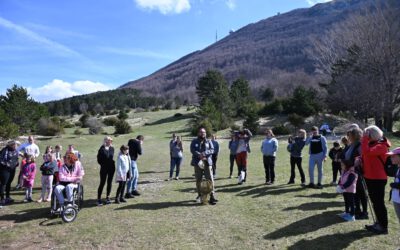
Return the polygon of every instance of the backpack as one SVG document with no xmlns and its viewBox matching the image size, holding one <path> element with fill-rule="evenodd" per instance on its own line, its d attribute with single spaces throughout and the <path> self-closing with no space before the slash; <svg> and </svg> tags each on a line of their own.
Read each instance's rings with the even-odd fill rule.
<svg viewBox="0 0 400 250">
<path fill-rule="evenodd" d="M 397 165 L 392 163 L 391 158 L 392 157 L 387 157 L 385 163 L 383 160 L 380 156 L 378 157 L 382 164 L 383 164 L 384 168 L 385 171 L 387 176 L 391 177 L 395 177 L 398 169 L 398 167 Z"/>
</svg>

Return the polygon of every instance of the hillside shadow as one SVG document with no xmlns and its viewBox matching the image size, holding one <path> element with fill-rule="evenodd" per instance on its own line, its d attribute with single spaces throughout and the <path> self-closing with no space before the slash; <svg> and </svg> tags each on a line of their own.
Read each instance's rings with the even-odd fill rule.
<svg viewBox="0 0 400 250">
<path fill-rule="evenodd" d="M 180 116 L 172 116 L 155 121 L 150 123 L 146 123 L 145 126 L 149 126 L 160 125 L 165 123 L 169 123 L 181 120 L 187 119 L 192 117 L 192 114 L 184 114 Z"/>
<path fill-rule="evenodd" d="M 329 249 L 344 249 L 350 246 L 352 242 L 368 237 L 372 237 L 372 234 L 365 230 L 359 230 L 346 233 L 336 233 L 334 234 L 321 236 L 314 239 L 309 240 L 303 239 L 297 242 L 293 245 L 288 248 L 289 250 L 306 249 L 314 249 L 317 247 L 322 250 Z"/>
<path fill-rule="evenodd" d="M 325 193 L 319 193 L 308 195 L 298 195 L 294 197 L 303 198 L 314 198 L 329 199 L 333 199 L 338 197 L 340 195 L 336 193 L 329 193 L 323 192 Z"/>
<path fill-rule="evenodd" d="M 325 210 L 329 208 L 335 207 L 339 207 L 343 206 L 343 202 L 338 202 L 338 201 L 336 202 L 311 202 L 302 204 L 298 206 L 290 207 L 283 209 L 283 211 L 301 210 L 304 211 L 321 210 Z"/>
<path fill-rule="evenodd" d="M 274 240 L 288 237 L 301 235 L 317 231 L 323 228 L 328 227 L 332 225 L 345 222 L 340 217 L 336 215 L 342 211 L 335 210 L 337 211 L 329 211 L 314 215 L 297 221 L 264 236 L 264 239 L 274 239 Z M 315 247 L 310 249 L 315 249 L 316 245 L 313 246 Z"/>
<path fill-rule="evenodd" d="M 194 202 L 196 201 L 190 200 L 186 200 L 188 201 L 168 202 L 162 202 L 146 203 L 142 203 L 129 205 L 124 207 L 117 208 L 114 210 L 125 210 L 130 209 L 149 210 L 156 210 L 169 208 L 174 207 L 189 207 L 198 206 L 200 205 Z"/>
<path fill-rule="evenodd" d="M 1 216 L 0 215 L 0 220 L 3 221 L 12 221 L 15 223 L 22 223 L 38 219 L 49 218 L 50 216 L 50 207 L 44 207 L 42 208 L 30 209 L 19 211 L 14 214 L 8 214 Z"/>
</svg>

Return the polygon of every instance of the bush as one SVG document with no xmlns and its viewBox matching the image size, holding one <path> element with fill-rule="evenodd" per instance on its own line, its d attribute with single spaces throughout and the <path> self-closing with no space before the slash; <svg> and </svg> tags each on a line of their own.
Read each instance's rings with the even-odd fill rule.
<svg viewBox="0 0 400 250">
<path fill-rule="evenodd" d="M 63 132 L 63 128 L 61 126 L 60 121 L 58 118 L 54 117 L 52 119 L 42 118 L 38 121 L 37 129 L 38 134 L 48 136 L 53 136 L 61 134 Z"/>
<path fill-rule="evenodd" d="M 118 116 L 117 115 L 118 119 L 122 120 L 126 120 L 128 118 L 128 114 L 123 110 L 120 110 Z"/>
<path fill-rule="evenodd" d="M 75 135 L 81 135 L 83 133 L 80 129 L 76 129 L 74 132 Z"/>
<path fill-rule="evenodd" d="M 107 126 L 116 126 L 114 125 L 118 122 L 118 118 L 114 117 L 108 117 L 104 119 L 103 118 L 103 123 Z"/>
<path fill-rule="evenodd" d="M 14 138 L 18 136 L 19 134 L 19 126 L 13 123 L 8 123 L 1 126 L 0 127 L 0 137 L 6 139 Z"/>
<path fill-rule="evenodd" d="M 154 112 L 156 112 L 160 111 L 160 108 L 159 107 L 155 107 L 150 111 Z"/>
<path fill-rule="evenodd" d="M 115 134 L 127 134 L 133 131 L 132 130 L 132 129 L 128 122 L 127 122 L 124 120 L 119 120 L 115 125 Z"/>
<path fill-rule="evenodd" d="M 282 101 L 280 100 L 274 100 L 274 101 L 270 103 L 265 105 L 264 107 L 260 112 L 261 115 L 271 115 L 280 114 L 283 112 L 283 108 Z"/>
<path fill-rule="evenodd" d="M 236 131 L 240 130 L 240 126 L 233 123 L 230 127 L 230 128 L 232 131 Z"/>
<path fill-rule="evenodd" d="M 82 128 L 86 128 L 88 127 L 87 123 L 87 119 L 88 120 L 90 116 L 86 114 L 85 114 L 81 116 L 79 120 L 81 122 L 81 126 Z"/>
<path fill-rule="evenodd" d="M 286 135 L 290 134 L 290 130 L 286 127 L 284 125 L 281 125 L 274 127 L 272 130 L 275 135 Z"/>
<path fill-rule="evenodd" d="M 68 121 L 63 121 L 62 123 L 62 127 L 65 128 L 73 128 L 74 126 L 74 124 Z"/>
<path fill-rule="evenodd" d="M 75 126 L 78 127 L 82 127 L 82 122 L 78 121 L 76 123 L 75 121 Z"/>
<path fill-rule="evenodd" d="M 305 121 L 304 117 L 299 115 L 295 113 L 288 115 L 288 120 L 295 128 L 299 128 L 300 126 L 304 125 Z"/>
<path fill-rule="evenodd" d="M 93 135 L 101 133 L 103 131 L 102 127 L 102 123 L 96 118 L 89 118 L 86 123 L 89 129 L 89 134 Z"/>
<path fill-rule="evenodd" d="M 248 114 L 246 120 L 244 122 L 243 126 L 251 131 L 256 134 L 258 132 L 259 126 L 259 121 L 258 123 L 259 118 L 256 112 L 252 112 Z"/>
</svg>

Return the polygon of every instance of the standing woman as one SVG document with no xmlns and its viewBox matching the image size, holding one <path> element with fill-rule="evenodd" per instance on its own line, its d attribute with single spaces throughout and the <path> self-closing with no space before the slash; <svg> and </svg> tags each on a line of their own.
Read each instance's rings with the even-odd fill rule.
<svg viewBox="0 0 400 250">
<path fill-rule="evenodd" d="M 262 143 L 261 147 L 261 151 L 263 154 L 263 162 L 265 171 L 266 181 L 266 185 L 270 185 L 274 183 L 275 179 L 275 173 L 274 169 L 275 167 L 275 163 L 276 153 L 278 149 L 278 141 L 275 137 L 271 129 L 267 129 L 265 133 L 266 134 L 266 138 Z"/>
<path fill-rule="evenodd" d="M 170 167 L 169 180 L 171 180 L 173 176 L 173 173 L 176 166 L 176 171 L 175 180 L 179 180 L 179 178 L 180 168 L 183 156 L 183 146 L 182 141 L 180 136 L 177 136 L 175 141 L 171 143 L 170 142 L 171 160 Z"/>
<path fill-rule="evenodd" d="M 112 181 L 115 171 L 115 162 L 113 158 L 114 156 L 114 148 L 112 145 L 112 138 L 108 136 L 104 138 L 104 142 L 98 151 L 97 160 L 100 165 L 100 183 L 98 189 L 98 198 L 97 205 L 99 206 L 103 205 L 101 198 L 102 192 L 105 184 L 107 180 L 106 204 L 111 204 L 110 196 L 112 185 Z"/>
<path fill-rule="evenodd" d="M 290 153 L 291 177 L 290 175 L 290 181 L 286 184 L 294 184 L 295 182 L 295 170 L 296 164 L 299 171 L 301 178 L 301 185 L 305 187 L 305 175 L 302 166 L 302 151 L 305 145 L 306 139 L 306 132 L 304 129 L 300 129 L 297 136 L 294 138 L 290 137 L 288 141 L 288 145 L 287 149 Z"/>
<path fill-rule="evenodd" d="M 229 178 L 232 178 L 233 170 L 234 165 L 236 156 L 237 142 L 238 144 L 237 137 L 234 133 L 232 136 L 231 134 L 231 141 L 230 139 L 228 147 L 230 151 L 230 173 Z M 239 175 L 240 174 L 238 170 L 238 177 Z"/>
<path fill-rule="evenodd" d="M 389 141 L 383 136 L 383 132 L 376 126 L 370 126 L 365 129 L 361 142 L 361 145 L 364 177 L 367 187 L 370 199 L 371 200 L 377 221 L 375 224 L 365 226 L 367 230 L 377 234 L 388 234 L 388 223 L 387 210 L 385 204 L 385 187 L 387 183 L 387 177 L 384 166 L 387 156 L 388 149 L 391 145 Z"/>
<path fill-rule="evenodd" d="M 17 150 L 18 142 L 14 141 L 9 141 L 6 146 L 0 152 L 0 207 L 7 204 L 13 202 L 10 196 L 10 187 L 15 175 L 16 168 L 18 165 L 18 152 Z M 6 196 L 4 198 L 4 191 L 6 192 Z"/>
</svg>

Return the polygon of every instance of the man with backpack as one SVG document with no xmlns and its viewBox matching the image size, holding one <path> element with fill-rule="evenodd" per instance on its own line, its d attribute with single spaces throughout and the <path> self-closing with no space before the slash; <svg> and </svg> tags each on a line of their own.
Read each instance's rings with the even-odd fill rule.
<svg viewBox="0 0 400 250">
<path fill-rule="evenodd" d="M 212 187 L 209 203 L 214 206 L 218 200 L 215 198 L 214 183 L 214 179 L 212 173 L 212 164 L 213 166 L 212 158 L 213 152 L 214 154 L 214 149 L 212 141 L 207 139 L 206 132 L 205 128 L 200 128 L 198 131 L 198 137 L 192 140 L 190 147 L 190 150 L 192 154 L 192 159 L 191 164 L 195 169 L 196 186 L 198 195 L 195 201 L 199 203 L 203 201 L 201 201 L 201 183 L 204 175 L 206 180 L 210 180 Z"/>
</svg>

